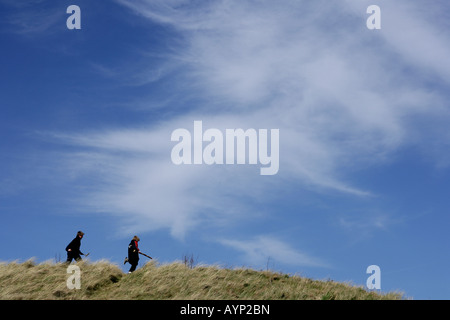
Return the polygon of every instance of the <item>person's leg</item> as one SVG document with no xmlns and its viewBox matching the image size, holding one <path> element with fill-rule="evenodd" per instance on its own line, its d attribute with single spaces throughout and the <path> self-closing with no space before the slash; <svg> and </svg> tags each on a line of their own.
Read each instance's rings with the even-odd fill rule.
<svg viewBox="0 0 450 320">
<path fill-rule="evenodd" d="M 129 270 L 130 273 L 136 270 L 137 264 L 139 263 L 132 261 L 134 262 L 130 262 L 131 264 L 131 268 Z"/>
<path fill-rule="evenodd" d="M 69 264 L 70 264 L 73 258 L 72 254 L 71 252 L 67 252 L 67 258 L 66 263 Z"/>
</svg>

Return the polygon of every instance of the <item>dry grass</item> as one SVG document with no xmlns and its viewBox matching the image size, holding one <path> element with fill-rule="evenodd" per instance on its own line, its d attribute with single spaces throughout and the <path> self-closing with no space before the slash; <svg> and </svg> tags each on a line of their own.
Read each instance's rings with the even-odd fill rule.
<svg viewBox="0 0 450 320">
<path fill-rule="evenodd" d="M 66 271 L 67 264 L 45 262 L 37 265 L 32 260 L 22 263 L 0 263 L 0 299 L 23 299 L 30 300 L 73 299 L 120 300 L 136 299 L 219 300 L 286 300 L 320 300 L 327 299 L 344 300 L 403 299 L 402 294 L 398 293 L 381 294 L 376 292 L 370 292 L 361 287 L 339 282 L 316 280 L 269 271 L 257 271 L 249 269 L 230 269 L 213 266 L 199 266 L 190 268 L 182 263 L 173 263 L 160 265 L 156 262 L 152 261 L 131 274 L 124 274 L 119 267 L 106 261 L 92 262 L 81 262 L 77 264 L 81 271 L 81 289 L 67 289 L 66 282 L 69 276 Z"/>
</svg>

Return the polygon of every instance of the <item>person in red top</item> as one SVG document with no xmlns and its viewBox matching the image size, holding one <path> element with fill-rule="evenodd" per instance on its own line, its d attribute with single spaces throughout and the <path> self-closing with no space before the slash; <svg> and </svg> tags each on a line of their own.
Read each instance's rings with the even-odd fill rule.
<svg viewBox="0 0 450 320">
<path fill-rule="evenodd" d="M 128 257 L 125 258 L 124 264 L 127 262 L 131 264 L 131 268 L 129 269 L 129 273 L 135 271 L 138 264 L 140 251 L 138 246 L 138 242 L 140 241 L 139 237 L 135 236 L 134 236 L 130 243 L 128 247 Z"/>
</svg>

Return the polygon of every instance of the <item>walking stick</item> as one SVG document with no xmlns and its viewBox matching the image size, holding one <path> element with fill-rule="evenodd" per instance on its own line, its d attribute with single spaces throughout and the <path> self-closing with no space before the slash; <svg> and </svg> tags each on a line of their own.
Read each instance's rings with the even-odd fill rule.
<svg viewBox="0 0 450 320">
<path fill-rule="evenodd" d="M 146 254 L 141 252 L 139 252 L 139 254 L 144 255 L 144 256 L 150 258 L 148 259 L 153 259 L 153 258 Z"/>
</svg>

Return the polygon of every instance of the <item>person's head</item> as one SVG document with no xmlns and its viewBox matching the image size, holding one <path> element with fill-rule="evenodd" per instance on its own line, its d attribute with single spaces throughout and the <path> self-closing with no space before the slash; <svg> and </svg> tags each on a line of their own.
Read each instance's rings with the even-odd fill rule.
<svg viewBox="0 0 450 320">
<path fill-rule="evenodd" d="M 77 237 L 83 238 L 84 234 L 82 231 L 78 231 L 77 233 Z"/>
<path fill-rule="evenodd" d="M 133 238 L 134 241 L 138 241 L 139 243 L 140 239 L 139 237 L 135 235 Z"/>
</svg>

